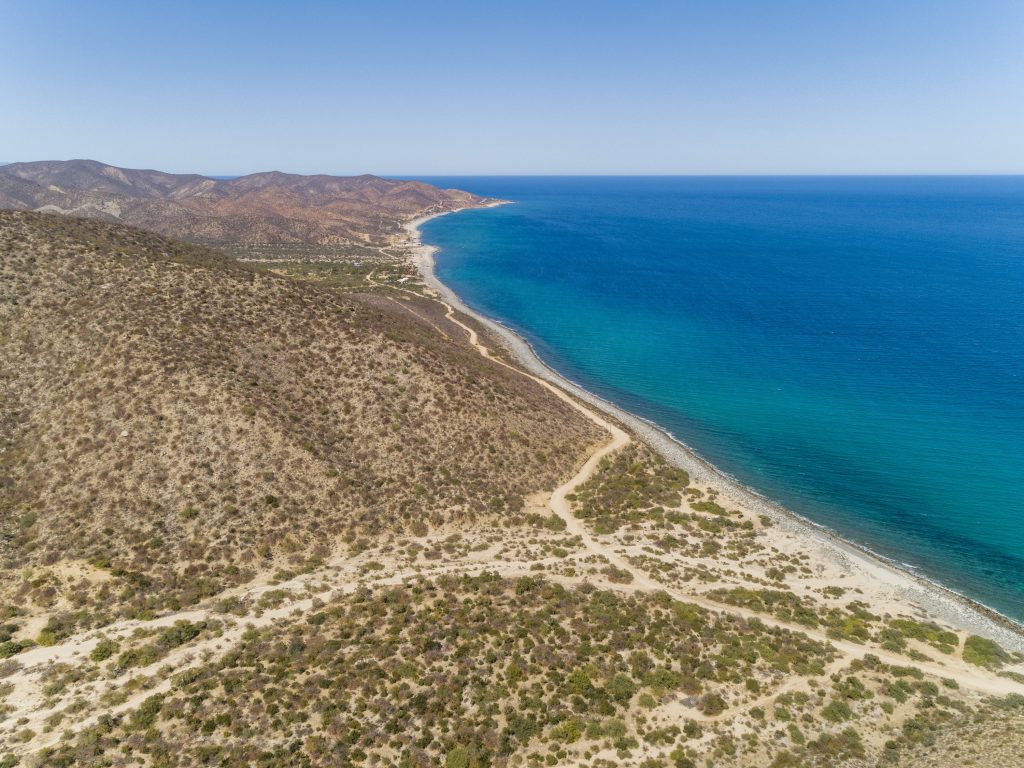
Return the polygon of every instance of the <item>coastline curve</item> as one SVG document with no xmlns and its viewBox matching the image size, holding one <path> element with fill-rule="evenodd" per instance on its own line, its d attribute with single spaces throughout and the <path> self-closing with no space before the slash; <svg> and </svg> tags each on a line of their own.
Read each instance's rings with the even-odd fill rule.
<svg viewBox="0 0 1024 768">
<path fill-rule="evenodd" d="M 700 482 L 713 484 L 735 501 L 762 515 L 766 515 L 780 528 L 805 540 L 834 562 L 842 564 L 846 569 L 865 574 L 874 581 L 889 586 L 903 599 L 931 617 L 997 642 L 1009 650 L 1024 653 L 1024 626 L 999 612 L 937 582 L 909 570 L 910 566 L 898 563 L 862 545 L 844 538 L 830 529 L 778 504 L 702 457 L 682 440 L 653 422 L 630 412 L 589 391 L 545 363 L 526 339 L 506 325 L 471 308 L 436 275 L 434 255 L 441 249 L 423 242 L 420 227 L 429 220 L 467 209 L 461 208 L 420 216 L 405 223 L 406 243 L 413 263 L 428 289 L 433 290 L 460 312 L 474 319 L 494 335 L 524 370 L 558 387 L 612 419 L 660 454 L 670 463 L 685 470 Z M 484 207 L 497 207 L 510 201 L 496 201 Z"/>
</svg>

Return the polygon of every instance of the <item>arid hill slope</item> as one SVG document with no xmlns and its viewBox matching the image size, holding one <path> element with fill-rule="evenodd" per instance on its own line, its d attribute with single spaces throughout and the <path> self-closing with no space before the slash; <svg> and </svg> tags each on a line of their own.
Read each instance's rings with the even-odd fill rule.
<svg viewBox="0 0 1024 768">
<path fill-rule="evenodd" d="M 193 174 L 179 175 L 150 170 L 123 169 L 90 160 L 15 163 L 0 167 L 0 208 L 45 211 L 126 223 L 180 239 L 211 244 L 241 244 L 296 243 L 326 245 L 384 245 L 400 230 L 402 222 L 420 214 L 485 204 L 486 200 L 460 190 L 445 190 L 420 182 L 382 179 L 374 176 L 341 177 L 325 175 L 305 176 L 275 172 L 257 173 L 226 181 Z"/>
<path fill-rule="evenodd" d="M 340 539 L 352 542 L 386 529 L 421 529 L 428 524 L 520 514 L 524 495 L 558 484 L 599 436 L 594 427 L 540 387 L 477 355 L 431 301 L 348 295 L 248 268 L 209 250 L 96 220 L 0 211 L 0 509 L 0 610 L 6 602 L 14 614 L 65 607 L 84 612 L 69 623 L 87 627 L 101 613 L 132 615 L 185 605 L 270 567 L 299 567 L 325 555 Z"/>
<path fill-rule="evenodd" d="M 0 215 L 0 766 L 316 766 L 373 765 L 520 768 L 543 765 L 651 768 L 859 768 L 967 765 L 1001 768 L 1019 763 L 1024 705 L 1024 659 L 988 639 L 930 621 L 913 605 L 852 577 L 851 563 L 829 560 L 755 508 L 737 508 L 728 493 L 692 479 L 587 407 L 490 357 L 494 339 L 424 292 L 386 258 L 360 272 L 345 264 L 272 266 L 293 279 L 235 263 L 217 253 L 104 222 L 27 213 Z"/>
</svg>

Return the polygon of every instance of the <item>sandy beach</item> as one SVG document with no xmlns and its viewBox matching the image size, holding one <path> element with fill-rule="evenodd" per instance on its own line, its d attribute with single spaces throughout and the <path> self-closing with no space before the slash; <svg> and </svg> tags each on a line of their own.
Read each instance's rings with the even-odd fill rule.
<svg viewBox="0 0 1024 768">
<path fill-rule="evenodd" d="M 769 532 L 773 546 L 782 552 L 805 552 L 818 567 L 817 584 L 839 584 L 860 594 L 875 612 L 934 620 L 951 628 L 992 639 L 1007 649 L 1024 653 L 1024 626 L 952 590 L 908 570 L 775 503 L 703 459 L 677 437 L 599 397 L 558 373 L 541 361 L 527 341 L 511 329 L 469 308 L 434 272 L 436 247 L 422 243 L 419 227 L 427 221 L 455 210 L 415 218 L 405 224 L 406 246 L 424 283 L 459 311 L 471 317 L 488 329 L 524 370 L 560 388 L 612 418 L 635 437 L 661 454 L 668 462 L 687 471 L 697 487 L 717 489 L 722 505 L 769 517 L 774 523 Z"/>
</svg>

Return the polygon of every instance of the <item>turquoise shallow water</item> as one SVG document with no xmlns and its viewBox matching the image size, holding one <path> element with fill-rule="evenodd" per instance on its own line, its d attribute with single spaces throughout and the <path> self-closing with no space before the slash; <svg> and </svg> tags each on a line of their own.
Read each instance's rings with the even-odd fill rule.
<svg viewBox="0 0 1024 768">
<path fill-rule="evenodd" d="M 1024 198 L 1024 177 L 954 178 L 492 178 L 470 177 L 427 180 L 515 201 L 514 205 L 441 217 L 424 225 L 424 240 L 439 246 L 438 275 L 472 306 L 523 333 L 548 363 L 589 389 L 665 427 L 723 469 L 797 512 L 1017 619 L 1024 619 Z"/>
</svg>

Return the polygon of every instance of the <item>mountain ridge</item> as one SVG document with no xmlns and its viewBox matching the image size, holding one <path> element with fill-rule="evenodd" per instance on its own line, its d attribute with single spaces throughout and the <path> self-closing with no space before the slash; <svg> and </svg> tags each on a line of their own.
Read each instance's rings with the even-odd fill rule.
<svg viewBox="0 0 1024 768">
<path fill-rule="evenodd" d="M 0 167 L 0 208 L 57 213 L 129 224 L 193 242 L 215 245 L 309 244 L 326 246 L 365 245 L 381 247 L 393 244 L 405 221 L 425 214 L 486 205 L 493 201 L 460 190 L 442 189 L 423 182 L 382 178 L 371 174 L 347 176 L 289 174 L 279 171 L 264 171 L 227 179 L 218 179 L 198 174 L 174 174 L 152 169 L 127 169 L 88 159 L 62 161 L 19 162 Z"/>
</svg>

